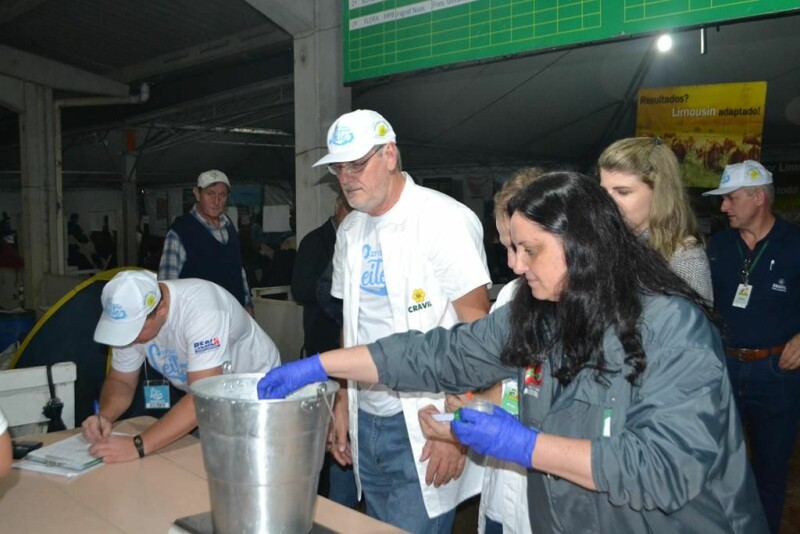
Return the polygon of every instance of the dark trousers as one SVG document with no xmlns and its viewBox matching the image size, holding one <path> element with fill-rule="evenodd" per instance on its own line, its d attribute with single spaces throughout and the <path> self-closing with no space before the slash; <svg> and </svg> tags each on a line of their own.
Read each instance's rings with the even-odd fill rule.
<svg viewBox="0 0 800 534">
<path fill-rule="evenodd" d="M 784 371 L 778 367 L 779 355 L 760 360 L 745 363 L 726 356 L 727 367 L 732 384 L 735 401 L 751 446 L 750 456 L 760 497 L 771 532 L 776 534 L 779 530 L 785 497 L 789 464 L 794 449 L 800 415 L 800 370 Z"/>
<path fill-rule="evenodd" d="M 485 521 L 485 529 L 484 534 L 503 534 L 504 529 L 502 524 L 493 520 L 486 516 Z"/>
</svg>

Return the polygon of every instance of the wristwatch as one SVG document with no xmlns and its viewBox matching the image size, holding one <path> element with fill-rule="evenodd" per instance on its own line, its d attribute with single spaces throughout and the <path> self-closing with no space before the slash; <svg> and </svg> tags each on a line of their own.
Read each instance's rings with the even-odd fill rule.
<svg viewBox="0 0 800 534">
<path fill-rule="evenodd" d="M 141 458 L 145 457 L 145 453 L 143 441 L 141 435 L 136 435 L 133 437 L 133 441 L 140 459 Z"/>
</svg>

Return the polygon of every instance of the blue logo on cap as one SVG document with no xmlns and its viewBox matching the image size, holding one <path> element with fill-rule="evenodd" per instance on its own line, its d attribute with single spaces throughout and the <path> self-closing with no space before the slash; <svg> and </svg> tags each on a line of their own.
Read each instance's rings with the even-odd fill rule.
<svg viewBox="0 0 800 534">
<path fill-rule="evenodd" d="M 343 126 L 337 126 L 334 130 L 331 137 L 328 141 L 328 144 L 331 145 L 343 146 L 353 141 L 355 137 L 354 133 L 350 131 L 349 127 Z"/>
<path fill-rule="evenodd" d="M 724 172 L 721 180 L 720 185 L 724 184 L 730 181 L 731 178 L 729 172 L 725 171 L 727 172 Z"/>
<path fill-rule="evenodd" d="M 123 305 L 112 303 L 114 302 L 109 301 L 106 306 L 104 311 L 110 318 L 116 320 L 120 320 L 124 319 L 128 316 L 122 306 Z"/>
</svg>

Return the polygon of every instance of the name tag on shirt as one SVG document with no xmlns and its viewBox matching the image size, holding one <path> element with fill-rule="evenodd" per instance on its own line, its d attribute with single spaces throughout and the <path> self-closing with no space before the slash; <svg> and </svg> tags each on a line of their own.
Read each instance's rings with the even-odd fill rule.
<svg viewBox="0 0 800 534">
<path fill-rule="evenodd" d="M 739 308 L 745 308 L 747 307 L 752 290 L 752 285 L 743 283 L 739 283 L 732 305 Z"/>
<path fill-rule="evenodd" d="M 169 386 L 167 382 L 163 381 L 146 381 L 143 387 L 144 391 L 145 409 L 169 409 L 171 404 L 170 397 Z"/>
</svg>

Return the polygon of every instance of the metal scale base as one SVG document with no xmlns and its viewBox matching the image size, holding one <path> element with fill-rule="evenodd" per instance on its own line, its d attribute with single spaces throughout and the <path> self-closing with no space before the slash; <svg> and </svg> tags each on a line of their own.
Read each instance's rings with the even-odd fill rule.
<svg viewBox="0 0 800 534">
<path fill-rule="evenodd" d="M 211 511 L 203 513 L 184 517 L 176 519 L 173 524 L 173 529 L 169 532 L 174 533 L 203 534 L 214 534 Z M 318 524 L 314 523 L 308 534 L 336 534 L 336 532 Z"/>
</svg>

